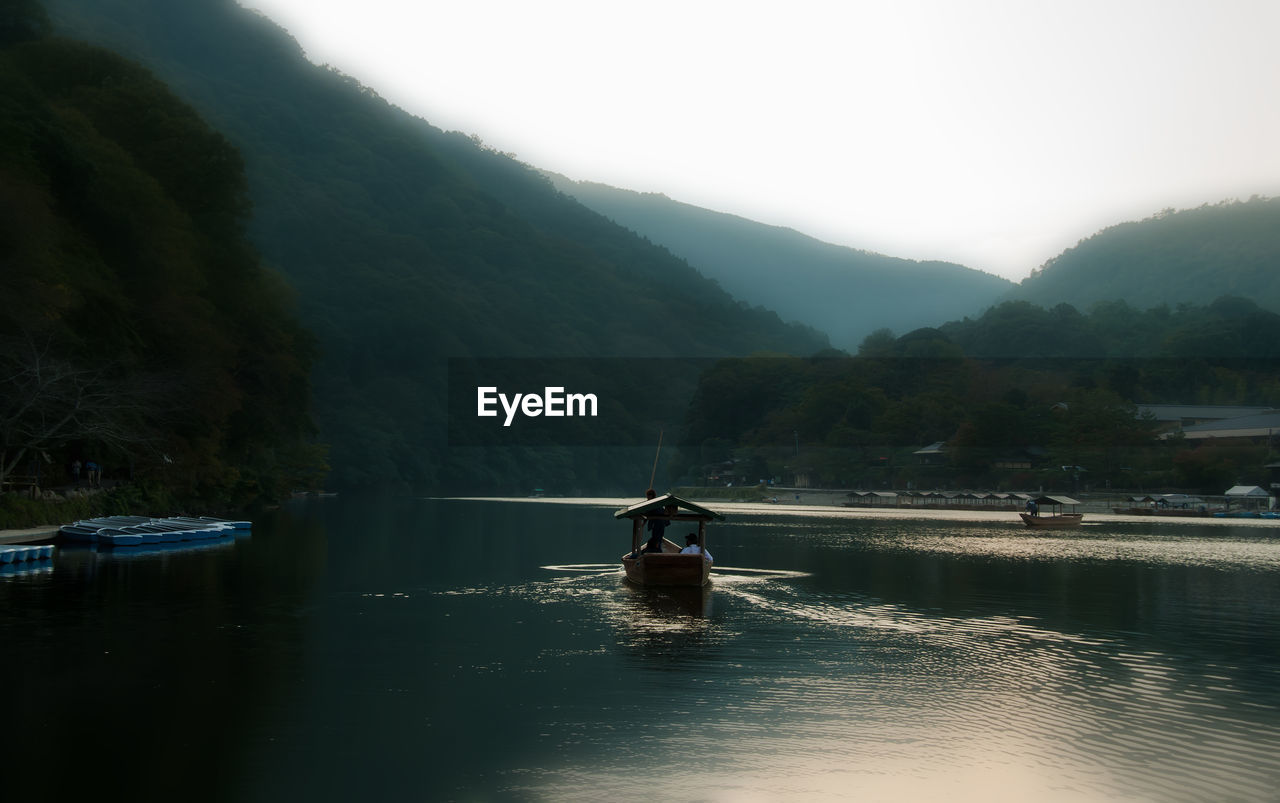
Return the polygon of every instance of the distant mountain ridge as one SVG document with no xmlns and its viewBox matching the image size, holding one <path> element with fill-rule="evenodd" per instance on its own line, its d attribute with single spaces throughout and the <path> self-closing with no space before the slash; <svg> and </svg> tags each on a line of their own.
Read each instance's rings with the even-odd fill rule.
<svg viewBox="0 0 1280 803">
<path fill-rule="evenodd" d="M 775 313 L 744 306 L 678 259 L 559 193 L 537 172 L 458 133 L 446 133 L 391 105 L 350 77 L 308 63 L 296 41 L 267 18 L 225 0 L 48 0 L 56 32 L 104 45 L 145 64 L 201 112 L 243 154 L 253 211 L 247 230 L 261 254 L 296 287 L 301 320 L 317 337 L 320 353 L 314 372 L 316 414 L 338 485 L 518 491 L 531 486 L 563 491 L 573 471 L 561 457 L 487 450 L 462 465 L 446 439 L 447 360 L 478 357 L 711 357 L 760 351 L 809 354 L 828 346 L 826 337 L 810 328 L 783 324 Z M 577 476 L 603 482 L 618 462 L 601 457 L 597 466 L 577 465 Z"/>
<path fill-rule="evenodd" d="M 912 261 L 826 243 L 791 229 L 769 225 L 675 201 L 663 195 L 636 192 L 548 173 L 555 186 L 594 210 L 671 251 L 744 302 L 776 311 L 783 319 L 803 322 L 827 333 L 835 346 L 853 351 L 867 334 L 886 327 L 898 334 L 981 312 L 1014 286 L 1008 280 L 952 263 Z"/>
<path fill-rule="evenodd" d="M 1280 198 L 1254 198 L 1246 202 L 1233 201 L 1181 211 L 1167 210 L 1146 220 L 1121 223 L 1101 231 L 1055 257 L 1009 292 L 1007 299 L 1025 300 L 1048 308 L 1065 302 L 1086 313 L 1096 303 L 1121 300 L 1138 309 L 1185 303 L 1199 305 L 1227 294 L 1248 298 L 1265 309 L 1280 313 Z"/>
</svg>

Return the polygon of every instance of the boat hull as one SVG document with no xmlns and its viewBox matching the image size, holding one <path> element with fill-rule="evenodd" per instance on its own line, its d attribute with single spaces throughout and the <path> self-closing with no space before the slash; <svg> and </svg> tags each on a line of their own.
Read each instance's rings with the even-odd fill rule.
<svg viewBox="0 0 1280 803">
<path fill-rule="evenodd" d="M 101 546 L 119 547 L 122 546 L 135 546 L 143 543 L 143 538 L 142 534 L 130 533 L 122 530 L 105 528 L 98 531 L 97 536 L 97 543 Z"/>
<path fill-rule="evenodd" d="M 1036 516 L 1025 513 L 1019 513 L 1020 517 L 1027 526 L 1033 528 L 1059 529 L 1077 527 L 1082 523 L 1083 514 L 1077 513 L 1069 513 L 1047 516 Z"/>
<path fill-rule="evenodd" d="M 710 563 L 698 554 L 662 553 L 645 553 L 635 558 L 624 556 L 622 562 L 628 581 L 643 586 L 699 587 L 708 584 L 710 577 Z"/>
</svg>

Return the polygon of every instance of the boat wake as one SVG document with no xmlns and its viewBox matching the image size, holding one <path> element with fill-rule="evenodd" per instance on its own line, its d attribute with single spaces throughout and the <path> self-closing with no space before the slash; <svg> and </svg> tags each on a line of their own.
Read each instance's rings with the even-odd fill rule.
<svg viewBox="0 0 1280 803">
<path fill-rule="evenodd" d="M 800 578 L 810 576 L 809 572 L 741 567 L 721 567 L 717 566 L 712 568 L 711 577 L 712 583 L 721 582 L 734 582 Z M 562 564 L 541 566 L 541 570 L 557 572 L 604 576 L 623 573 L 617 564 L 588 563 L 590 564 Z"/>
<path fill-rule="evenodd" d="M 593 564 L 551 565 L 542 566 L 541 569 L 549 571 L 591 574 L 621 574 L 622 570 L 616 563 L 604 564 L 597 563 Z"/>
<path fill-rule="evenodd" d="M 722 580 L 736 581 L 747 580 L 790 579 L 811 576 L 809 572 L 769 569 L 760 569 L 744 567 L 714 567 L 712 571 L 712 582 Z"/>
</svg>

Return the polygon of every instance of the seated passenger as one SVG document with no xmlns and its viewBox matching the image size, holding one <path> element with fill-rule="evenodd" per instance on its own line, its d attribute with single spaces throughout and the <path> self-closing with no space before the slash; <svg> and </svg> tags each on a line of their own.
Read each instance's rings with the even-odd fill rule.
<svg viewBox="0 0 1280 803">
<path fill-rule="evenodd" d="M 709 562 L 714 562 L 710 553 L 700 546 L 697 542 L 698 537 L 696 533 L 689 533 L 686 537 L 686 546 L 681 550 L 681 554 L 702 554 L 705 560 Z"/>
</svg>

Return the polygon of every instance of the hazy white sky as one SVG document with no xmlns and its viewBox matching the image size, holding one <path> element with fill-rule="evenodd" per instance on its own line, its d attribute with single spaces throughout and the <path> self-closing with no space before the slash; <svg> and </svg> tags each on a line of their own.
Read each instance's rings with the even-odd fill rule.
<svg viewBox="0 0 1280 803">
<path fill-rule="evenodd" d="M 733 0 L 239 0 L 290 29 L 314 62 L 331 64 L 438 127 L 477 134 L 488 144 L 537 167 L 787 226 L 832 242 L 914 259 L 946 259 L 1016 279 L 1100 228 L 1161 210 L 1280 192 L 1280 8 L 1278 0 Z"/>
</svg>

